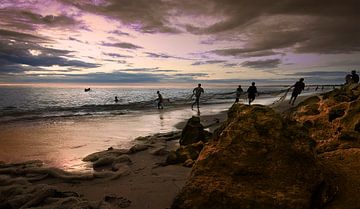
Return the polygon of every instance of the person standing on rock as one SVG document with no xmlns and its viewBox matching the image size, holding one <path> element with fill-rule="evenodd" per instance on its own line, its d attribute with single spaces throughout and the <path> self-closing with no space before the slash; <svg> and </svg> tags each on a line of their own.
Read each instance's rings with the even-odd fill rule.
<svg viewBox="0 0 360 209">
<path fill-rule="evenodd" d="M 196 103 L 198 109 L 199 107 L 199 103 L 201 94 L 204 93 L 204 89 L 202 88 L 200 83 L 197 85 L 199 86 L 193 89 L 193 94 L 195 97 L 195 101 L 192 105 L 191 107 L 193 110 L 193 107 Z"/>
<path fill-rule="evenodd" d="M 295 83 L 292 87 L 294 87 L 291 98 L 290 99 L 289 104 L 295 105 L 294 104 L 297 97 L 302 91 L 303 89 L 304 91 L 305 86 L 304 81 L 303 83 L 304 79 L 305 78 L 300 78 L 300 80 Z"/>
<path fill-rule="evenodd" d="M 243 88 L 242 90 L 241 85 L 239 85 L 238 88 L 237 87 L 235 94 L 236 92 L 236 98 L 235 103 L 238 103 L 241 95 L 243 92 Z"/>
<path fill-rule="evenodd" d="M 352 83 L 359 83 L 359 76 L 354 69 L 351 73 L 351 77 Z"/>
<path fill-rule="evenodd" d="M 255 99 L 257 93 L 258 95 L 257 87 L 256 89 L 255 82 L 252 82 L 252 85 L 247 89 L 249 104 L 250 106 L 252 101 L 253 102 Z"/>
<path fill-rule="evenodd" d="M 163 109 L 163 98 L 159 91 L 157 91 L 158 98 L 154 101 L 158 101 L 157 107 L 159 108 L 157 109 Z"/>
</svg>

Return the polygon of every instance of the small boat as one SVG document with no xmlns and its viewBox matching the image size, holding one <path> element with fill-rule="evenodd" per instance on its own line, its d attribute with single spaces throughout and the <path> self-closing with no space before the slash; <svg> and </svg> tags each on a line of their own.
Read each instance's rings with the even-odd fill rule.
<svg viewBox="0 0 360 209">
<path fill-rule="evenodd" d="M 90 88 L 85 88 L 84 91 L 87 92 L 91 90 Z"/>
</svg>

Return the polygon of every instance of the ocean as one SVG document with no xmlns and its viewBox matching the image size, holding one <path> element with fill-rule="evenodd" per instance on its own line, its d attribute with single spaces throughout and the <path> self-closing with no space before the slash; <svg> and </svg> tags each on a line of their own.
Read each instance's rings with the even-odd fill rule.
<svg viewBox="0 0 360 209">
<path fill-rule="evenodd" d="M 146 89 L 132 88 L 103 88 L 99 87 L 93 88 L 86 93 L 83 88 L 72 88 L 66 87 L 62 88 L 48 87 L 12 86 L 0 87 L 0 123 L 19 120 L 29 120 L 53 117 L 71 117 L 89 115 L 99 116 L 104 115 L 113 115 L 126 114 L 133 111 L 145 111 L 157 107 L 154 101 L 157 97 L 156 91 L 160 90 L 161 93 L 166 100 L 164 107 L 169 108 L 191 104 L 192 89 L 182 89 L 176 88 L 160 89 L 144 88 Z M 214 104 L 229 103 L 233 102 L 235 98 L 235 94 L 226 94 L 235 91 L 235 89 L 217 88 L 204 89 L 206 93 L 201 96 L 201 104 Z M 260 94 L 270 97 L 276 96 L 286 89 L 284 86 L 272 86 L 270 87 L 259 87 Z M 120 99 L 116 104 L 114 100 L 115 95 Z"/>
<path fill-rule="evenodd" d="M 0 161 L 9 162 L 20 162 L 38 159 L 48 165 L 68 170 L 81 171 L 89 171 L 93 169 L 86 163 L 82 162 L 82 158 L 91 153 L 112 147 L 121 148 L 128 148 L 132 146 L 136 137 L 179 130 L 176 125 L 195 115 L 199 116 L 214 115 L 230 108 L 235 100 L 235 89 L 225 88 L 204 88 L 205 92 L 200 99 L 201 106 L 200 111 L 190 109 L 192 101 L 192 89 L 186 89 L 170 88 L 166 89 L 142 88 L 108 88 L 94 87 L 86 93 L 83 88 L 71 88 L 9 86 L 0 88 Z M 267 105 L 271 104 L 279 99 L 286 91 L 288 87 L 284 86 L 258 86 L 259 95 L 253 103 Z M 158 110 L 154 101 L 157 97 L 156 90 L 161 92 L 164 98 L 170 101 L 164 104 L 164 110 Z M 316 92 L 311 86 L 302 93 L 302 95 L 309 95 Z M 245 93 L 239 102 L 247 103 Z M 317 92 L 325 91 L 331 88 L 320 88 Z M 119 102 L 115 104 L 114 97 L 119 97 Z M 245 92 L 247 88 L 243 88 Z"/>
</svg>

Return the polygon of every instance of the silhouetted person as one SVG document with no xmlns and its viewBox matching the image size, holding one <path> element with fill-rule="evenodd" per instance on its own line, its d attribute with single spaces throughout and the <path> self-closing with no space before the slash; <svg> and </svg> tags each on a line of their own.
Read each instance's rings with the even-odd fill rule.
<svg viewBox="0 0 360 209">
<path fill-rule="evenodd" d="M 236 98 L 235 103 L 238 103 L 241 95 L 243 92 L 243 88 L 242 90 L 241 85 L 239 85 L 238 88 L 237 87 L 235 94 L 236 92 Z"/>
<path fill-rule="evenodd" d="M 345 78 L 345 84 L 349 84 L 352 83 L 352 75 L 351 74 L 347 74 Z"/>
<path fill-rule="evenodd" d="M 317 86 L 316 85 L 315 91 L 317 91 L 319 87 Z"/>
<path fill-rule="evenodd" d="M 321 89 L 323 92 L 324 88 L 324 84 Z"/>
<path fill-rule="evenodd" d="M 252 84 L 247 90 L 248 95 L 249 105 L 251 105 L 251 102 L 255 100 L 256 94 L 258 94 L 257 89 L 255 85 L 255 82 L 252 82 Z"/>
<path fill-rule="evenodd" d="M 117 96 L 116 95 L 114 100 L 116 104 L 118 101 L 119 101 Z"/>
<path fill-rule="evenodd" d="M 295 105 L 294 104 L 297 97 L 302 91 L 303 89 L 304 91 L 305 86 L 304 81 L 303 83 L 304 79 L 305 78 L 300 78 L 300 80 L 295 83 L 292 87 L 294 87 L 291 98 L 290 99 L 289 104 Z"/>
<path fill-rule="evenodd" d="M 351 77 L 352 83 L 359 83 L 359 76 L 354 69 L 351 73 Z"/>
<path fill-rule="evenodd" d="M 159 108 L 157 109 L 163 109 L 163 98 L 159 91 L 157 91 L 158 98 L 155 100 L 158 101 L 157 107 Z"/>
<path fill-rule="evenodd" d="M 201 86 L 201 84 L 198 84 L 198 87 L 194 88 L 193 91 L 193 95 L 195 95 L 195 101 L 192 105 L 191 107 L 193 110 L 193 106 L 196 104 L 197 104 L 197 108 L 199 108 L 199 104 L 201 93 L 204 93 L 204 89 Z"/>
</svg>

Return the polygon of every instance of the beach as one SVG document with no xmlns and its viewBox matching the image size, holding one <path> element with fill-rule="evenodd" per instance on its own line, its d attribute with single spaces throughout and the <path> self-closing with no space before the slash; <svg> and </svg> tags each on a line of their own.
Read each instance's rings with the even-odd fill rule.
<svg viewBox="0 0 360 209">
<path fill-rule="evenodd" d="M 180 165 L 173 165 L 161 166 L 166 161 L 167 153 L 179 148 L 179 135 L 189 118 L 193 116 L 200 116 L 201 124 L 211 133 L 227 119 L 227 111 L 233 103 L 225 103 L 223 104 L 210 104 L 202 105 L 200 109 L 191 110 L 188 106 L 158 110 L 143 111 L 130 114 L 110 116 L 91 116 L 56 118 L 41 120 L 19 121 L 1 124 L 1 159 L 7 163 L 16 163 L 39 160 L 43 163 L 41 167 L 54 167 L 79 174 L 94 173 L 92 163 L 81 161 L 85 156 L 105 150 L 120 149 L 129 150 L 144 142 L 136 138 L 148 136 L 154 141 L 148 144 L 146 149 L 128 153 L 128 160 L 126 164 L 121 164 L 117 178 L 110 180 L 106 178 L 97 178 L 89 180 L 82 180 L 68 181 L 61 178 L 46 178 L 37 182 L 33 185 L 43 184 L 53 186 L 62 191 L 73 191 L 87 201 L 100 203 L 108 197 L 112 197 L 125 204 L 126 208 L 169 208 L 174 198 L 184 185 L 192 169 Z M 292 107 L 285 100 L 273 106 L 277 111 L 282 112 Z M 263 98 L 259 97 L 254 103 L 261 103 L 269 105 L 276 99 Z M 296 104 L 309 97 L 309 95 L 298 97 Z M 106 172 L 110 168 L 105 167 L 95 172 Z M 165 154 L 154 154 L 158 150 L 164 150 Z"/>
</svg>

